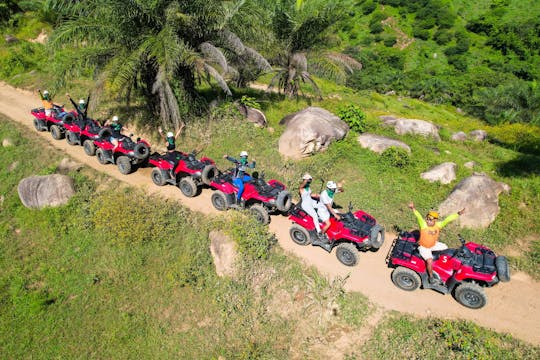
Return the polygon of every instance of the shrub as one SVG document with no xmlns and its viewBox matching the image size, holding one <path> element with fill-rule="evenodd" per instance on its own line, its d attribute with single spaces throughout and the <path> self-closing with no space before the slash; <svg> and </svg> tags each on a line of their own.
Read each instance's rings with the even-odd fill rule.
<svg viewBox="0 0 540 360">
<path fill-rule="evenodd" d="M 449 43 L 452 40 L 453 36 L 452 32 L 449 31 L 445 29 L 440 29 L 438 30 L 437 30 L 433 37 L 435 41 L 436 41 L 438 45 L 445 45 Z"/>
<path fill-rule="evenodd" d="M 410 157 L 408 152 L 404 149 L 400 147 L 396 147 L 392 146 L 383 151 L 381 155 L 382 160 L 387 164 L 394 167 L 403 168 L 410 164 Z"/>
<path fill-rule="evenodd" d="M 383 42 L 386 47 L 391 47 L 395 45 L 397 41 L 397 40 L 396 36 L 392 35 L 390 36 L 388 36 L 383 39 Z"/>
<path fill-rule="evenodd" d="M 357 106 L 352 104 L 342 109 L 338 112 L 338 116 L 349 125 L 350 129 L 359 133 L 363 133 L 366 129 L 367 126 L 366 121 L 366 114 Z"/>
<path fill-rule="evenodd" d="M 257 102 L 255 98 L 244 95 L 243 95 L 241 99 L 239 100 L 240 104 L 244 105 L 245 106 L 260 110 L 261 108 L 260 104 Z"/>
<path fill-rule="evenodd" d="M 379 22 L 373 22 L 369 24 L 370 33 L 374 34 L 378 34 L 382 32 L 383 31 L 383 27 L 381 23 Z"/>
<path fill-rule="evenodd" d="M 377 5 L 377 4 L 370 0 L 366 2 L 365 2 L 362 7 L 362 11 L 364 15 L 368 15 L 370 14 L 376 9 Z"/>
<path fill-rule="evenodd" d="M 540 127 L 528 125 L 520 123 L 515 123 L 513 124 L 505 124 L 493 127 L 488 130 L 488 132 L 490 139 L 504 146 L 516 150 L 536 154 L 540 154 Z"/>
</svg>

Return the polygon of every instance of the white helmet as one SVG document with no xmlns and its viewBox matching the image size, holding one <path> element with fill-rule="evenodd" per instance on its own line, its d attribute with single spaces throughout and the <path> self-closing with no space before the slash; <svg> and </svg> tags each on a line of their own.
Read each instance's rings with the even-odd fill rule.
<svg viewBox="0 0 540 360">
<path fill-rule="evenodd" d="M 118 122 L 119 119 L 118 116 L 117 117 L 116 115 L 112 117 L 112 121 L 114 122 Z"/>
<path fill-rule="evenodd" d="M 247 157 L 248 155 L 247 151 L 241 151 L 240 153 L 240 157 Z"/>
<path fill-rule="evenodd" d="M 167 132 L 166 136 L 169 137 L 174 137 L 174 136 L 173 132 Z"/>
<path fill-rule="evenodd" d="M 85 100 L 84 99 L 80 99 L 79 102 L 79 104 L 85 104 Z"/>
<path fill-rule="evenodd" d="M 49 95 L 49 94 L 48 90 L 44 90 L 43 93 L 43 95 Z"/>
<path fill-rule="evenodd" d="M 309 173 L 305 173 L 302 178 L 304 180 L 311 180 L 313 179 L 311 175 Z"/>
<path fill-rule="evenodd" d="M 337 189 L 337 184 L 333 181 L 328 181 L 326 185 L 328 189 L 334 190 Z"/>
</svg>

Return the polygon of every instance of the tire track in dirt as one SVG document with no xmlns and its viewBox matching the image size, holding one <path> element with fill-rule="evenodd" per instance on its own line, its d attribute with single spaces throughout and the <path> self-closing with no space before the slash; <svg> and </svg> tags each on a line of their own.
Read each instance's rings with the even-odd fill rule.
<svg viewBox="0 0 540 360">
<path fill-rule="evenodd" d="M 540 346 L 540 285 L 524 273 L 515 273 L 509 283 L 502 283 L 487 290 L 488 303 L 482 310 L 472 310 L 461 306 L 449 295 L 443 295 L 427 290 L 419 290 L 412 292 L 405 292 L 395 287 L 390 280 L 391 269 L 386 268 L 385 258 L 395 234 L 386 233 L 386 242 L 377 253 L 361 253 L 359 264 L 352 269 L 343 265 L 335 258 L 334 252 L 328 254 L 320 248 L 311 246 L 301 247 L 291 241 L 288 232 L 291 222 L 283 216 L 272 216 L 270 230 L 275 233 L 281 247 L 331 278 L 338 276 L 344 277 L 351 274 L 344 287 L 349 291 L 358 291 L 365 295 L 375 304 L 385 310 L 394 310 L 423 317 L 434 317 L 471 320 L 480 325 L 501 332 L 507 332 L 518 338 Z M 53 146 L 63 151 L 79 162 L 151 194 L 155 194 L 176 200 L 193 210 L 206 214 L 218 214 L 211 204 L 211 190 L 205 188 L 200 195 L 194 198 L 184 198 L 178 188 L 171 186 L 158 187 L 153 184 L 150 177 L 151 168 L 141 169 L 127 176 L 120 174 L 115 165 L 100 165 L 96 159 L 85 155 L 82 147 L 68 145 L 66 141 L 54 141 L 49 133 L 45 132 L 39 134 Z M 30 131 L 34 131 L 30 109 L 39 106 L 40 102 L 35 94 L 0 83 L 0 113 L 26 126 Z"/>
</svg>

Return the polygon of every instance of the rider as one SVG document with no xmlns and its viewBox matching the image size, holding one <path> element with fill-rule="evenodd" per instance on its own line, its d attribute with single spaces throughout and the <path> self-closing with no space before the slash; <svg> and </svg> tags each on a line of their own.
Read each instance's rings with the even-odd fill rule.
<svg viewBox="0 0 540 360">
<path fill-rule="evenodd" d="M 319 199 L 321 195 L 312 193 L 310 186 L 312 182 L 312 177 L 309 173 L 303 174 L 303 180 L 299 188 L 299 192 L 301 197 L 301 207 L 308 215 L 312 217 L 317 233 L 317 237 L 321 239 L 322 234 L 318 217 L 317 213 L 315 209 L 316 201 L 313 201 Z"/>
<path fill-rule="evenodd" d="M 51 96 L 47 90 L 43 90 L 43 94 L 40 89 L 37 89 L 38 92 L 40 96 L 43 106 L 45 110 L 45 114 L 48 118 L 49 117 L 53 116 L 53 111 L 55 106 L 60 107 L 60 105 L 54 103 Z"/>
<path fill-rule="evenodd" d="M 448 248 L 446 244 L 438 241 L 440 234 L 440 230 L 446 226 L 450 222 L 455 220 L 464 213 L 465 208 L 448 216 L 443 221 L 437 221 L 439 217 L 438 212 L 432 210 L 427 213 L 425 220 L 422 217 L 420 213 L 416 210 L 412 201 L 411 201 L 409 205 L 417 219 L 420 229 L 420 238 L 418 242 L 419 246 L 418 249 L 420 254 L 425 261 L 430 284 L 434 284 L 438 282 L 433 276 L 433 258 L 432 251 L 444 250 Z"/>
<path fill-rule="evenodd" d="M 107 120 L 105 124 L 105 126 L 110 126 L 111 130 L 112 130 L 110 139 L 108 140 L 114 145 L 113 152 L 114 152 L 118 146 L 119 145 L 119 141 L 124 137 L 121 130 L 125 130 L 130 131 L 122 125 L 119 121 L 119 119 L 117 115 L 113 116 L 111 121 Z"/>
<path fill-rule="evenodd" d="M 66 95 L 76 110 L 77 112 L 77 124 L 81 130 L 81 131 L 85 129 L 86 125 L 88 124 L 87 111 L 88 111 L 87 104 L 89 101 L 89 96 L 87 102 L 83 99 L 79 99 L 78 104 L 76 104 L 67 92 Z"/>
<path fill-rule="evenodd" d="M 224 154 L 223 158 L 229 160 L 235 164 L 235 171 L 233 175 L 233 183 L 238 189 L 236 200 L 236 205 L 243 206 L 242 195 L 244 191 L 244 183 L 251 180 L 250 176 L 246 174 L 247 168 L 255 168 L 256 164 L 255 158 L 250 164 L 248 161 L 248 155 L 247 151 L 241 151 L 240 156 L 240 161 L 234 158 Z"/>
<path fill-rule="evenodd" d="M 338 220 L 341 218 L 337 211 L 333 209 L 333 201 L 334 195 L 338 192 L 344 192 L 343 188 L 337 184 L 333 181 L 328 181 L 326 185 L 326 189 L 320 195 L 319 200 L 316 206 L 318 216 L 324 224 L 322 230 L 322 236 L 314 241 L 312 245 L 320 245 L 328 250 L 330 243 L 327 235 L 326 234 L 331 224 L 330 219 L 330 213 Z"/>
<path fill-rule="evenodd" d="M 166 146 L 167 152 L 165 155 L 164 159 L 172 163 L 173 167 L 171 170 L 171 175 L 174 175 L 174 170 L 178 164 L 180 157 L 176 149 L 176 138 L 180 135 L 185 125 L 183 122 L 181 126 L 178 130 L 175 135 L 173 132 L 167 132 L 165 136 L 161 127 L 157 128 L 159 133 L 166 142 Z"/>
</svg>

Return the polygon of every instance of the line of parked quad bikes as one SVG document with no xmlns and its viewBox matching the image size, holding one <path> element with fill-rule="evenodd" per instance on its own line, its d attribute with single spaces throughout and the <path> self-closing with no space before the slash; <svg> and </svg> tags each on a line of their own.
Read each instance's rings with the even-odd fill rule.
<svg viewBox="0 0 540 360">
<path fill-rule="evenodd" d="M 176 166 L 167 160 L 165 154 L 151 153 L 149 142 L 139 138 L 133 141 L 130 136 L 124 136 L 116 147 L 110 141 L 111 129 L 90 118 L 81 123 L 76 110 L 65 113 L 63 106 L 56 106 L 48 117 L 44 108 L 31 109 L 37 131 L 49 131 L 55 140 L 66 139 L 69 145 L 81 145 L 88 156 L 95 156 L 101 164 L 115 163 L 122 174 L 129 174 L 139 167 L 152 166 L 151 178 L 155 185 L 162 186 L 169 184 L 177 186 L 185 197 L 193 197 L 199 194 L 203 186 L 213 189 L 211 201 L 216 210 L 223 211 L 235 207 L 236 189 L 231 170 L 223 171 L 218 170 L 213 160 L 206 157 L 197 159 L 195 153 L 178 152 L 180 159 Z M 509 266 L 505 256 L 498 256 L 487 247 L 471 242 L 466 242 L 460 235 L 461 247 L 433 252 L 433 274 L 439 280 L 435 285 L 429 282 L 425 264 L 417 249 L 418 234 L 402 231 L 394 241 L 386 258 L 386 262 L 393 270 L 390 278 L 399 289 L 413 291 L 421 286 L 425 289 L 432 289 L 443 294 L 451 293 L 460 304 L 473 309 L 480 309 L 488 302 L 484 288 L 494 286 L 500 281 L 510 281 Z M 318 237 L 312 217 L 292 202 L 292 196 L 283 183 L 274 179 L 266 181 L 263 173 L 260 177 L 253 173 L 252 180 L 244 184 L 243 200 L 246 209 L 265 225 L 270 222 L 270 214 L 283 214 L 293 222 L 289 232 L 291 238 L 296 244 L 304 246 L 311 244 Z M 384 229 L 369 213 L 359 210 L 354 213 L 350 204 L 348 212 L 340 215 L 340 221 L 332 216 L 327 234 L 331 246 L 324 249 L 330 252 L 335 248 L 336 258 L 345 265 L 354 266 L 358 261 L 359 251 L 377 251 L 384 243 Z M 60 119 L 56 114 L 63 114 Z"/>
</svg>

